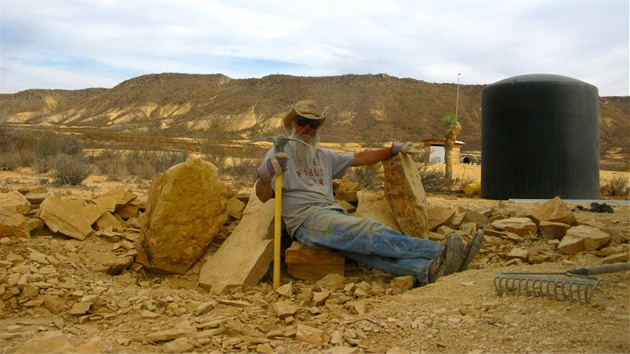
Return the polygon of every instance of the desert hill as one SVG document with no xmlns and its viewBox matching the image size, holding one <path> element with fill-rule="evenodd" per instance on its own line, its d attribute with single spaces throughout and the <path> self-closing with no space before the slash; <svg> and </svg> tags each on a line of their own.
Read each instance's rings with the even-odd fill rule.
<svg viewBox="0 0 630 354">
<path fill-rule="evenodd" d="M 44 125 L 106 129 L 112 132 L 122 131 L 177 136 L 196 136 L 210 134 L 218 138 L 252 138 L 281 132 L 279 118 L 297 99 L 312 98 L 328 106 L 332 123 L 325 126 L 324 142 L 360 141 L 377 144 L 393 140 L 419 141 L 430 138 L 442 138 L 444 133 L 440 125 L 442 117 L 456 111 L 457 84 L 428 83 L 420 80 L 393 77 L 385 74 L 318 77 L 301 77 L 282 75 L 272 75 L 257 79 L 233 79 L 220 74 L 208 75 L 165 73 L 146 75 L 125 81 L 110 89 L 94 88 L 79 90 L 28 90 L 13 94 L 0 94 L 0 120 L 11 124 Z M 630 97 L 600 97 L 600 149 L 602 154 L 615 147 L 618 152 L 627 153 L 630 146 Z M 466 143 L 464 150 L 481 150 L 481 96 L 484 85 L 459 85 L 458 117 L 463 127 L 459 139 Z"/>
</svg>

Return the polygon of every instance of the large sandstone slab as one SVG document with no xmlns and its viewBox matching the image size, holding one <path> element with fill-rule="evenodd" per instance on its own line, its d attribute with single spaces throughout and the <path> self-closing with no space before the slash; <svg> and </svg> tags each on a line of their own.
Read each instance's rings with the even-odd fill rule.
<svg viewBox="0 0 630 354">
<path fill-rule="evenodd" d="M 244 285 L 255 286 L 267 272 L 274 257 L 273 251 L 273 244 L 275 204 L 275 199 L 271 199 L 265 203 L 261 202 L 255 194 L 255 188 L 252 188 L 252 192 L 240 222 L 231 234 L 223 243 L 216 253 L 209 258 L 200 271 L 199 280 L 199 285 L 209 289 L 214 293 L 221 293 L 228 287 Z"/>
<path fill-rule="evenodd" d="M 42 219 L 51 231 L 60 233 L 70 237 L 82 240 L 94 232 L 91 225 L 105 213 L 105 209 L 91 200 L 77 199 L 68 199 L 55 196 L 50 196 L 41 203 L 37 216 Z"/>
<path fill-rule="evenodd" d="M 285 252 L 285 262 L 287 266 L 288 272 L 292 277 L 297 279 L 318 281 L 329 274 L 337 274 L 343 276 L 345 269 L 345 257 L 339 253 L 328 249 L 316 249 L 305 245 L 295 240 Z"/>
<path fill-rule="evenodd" d="M 383 194 L 367 191 L 360 191 L 357 193 L 358 205 L 357 209 L 354 215 L 358 217 L 370 218 L 384 225 L 389 228 L 398 232 L 402 232 L 395 215 L 392 210 L 386 198 Z"/>
<path fill-rule="evenodd" d="M 585 225 L 579 225 L 568 229 L 565 236 L 562 239 L 558 247 L 564 254 L 574 254 L 585 250 L 588 251 L 594 251 L 599 249 L 610 241 L 610 235 L 594 227 Z"/>
<path fill-rule="evenodd" d="M 219 178 L 218 168 L 209 162 L 195 159 L 174 166 L 155 177 L 149 191 L 147 206 L 144 216 L 141 236 L 135 246 L 138 253 L 136 261 L 151 270 L 161 272 L 183 274 L 201 257 L 220 229 L 229 218 L 226 210 L 227 196 L 227 187 Z"/>
<path fill-rule="evenodd" d="M 384 161 L 385 181 L 384 185 L 386 197 L 393 212 L 403 233 L 410 236 L 429 239 L 429 221 L 428 210 L 429 206 L 426 200 L 426 196 L 417 166 L 411 155 L 401 153 L 394 157 Z"/>
<path fill-rule="evenodd" d="M 109 191 L 102 196 L 94 200 L 98 204 L 104 208 L 111 213 L 114 213 L 117 209 L 125 206 L 134 201 L 137 197 L 136 195 L 130 192 L 126 191 L 123 187 L 120 187 Z"/>
</svg>

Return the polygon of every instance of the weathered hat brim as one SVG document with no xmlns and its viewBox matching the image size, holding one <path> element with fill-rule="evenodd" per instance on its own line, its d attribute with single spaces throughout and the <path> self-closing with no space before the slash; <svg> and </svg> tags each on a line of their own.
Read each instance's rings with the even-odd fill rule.
<svg viewBox="0 0 630 354">
<path fill-rule="evenodd" d="M 327 110 L 324 110 L 321 115 L 316 115 L 311 113 L 305 112 L 301 112 L 296 110 L 293 106 L 290 111 L 284 116 L 283 121 L 284 127 L 287 128 L 289 127 L 293 119 L 297 117 L 304 117 L 310 119 L 317 120 L 321 120 L 322 126 L 325 122 L 327 114 Z"/>
</svg>

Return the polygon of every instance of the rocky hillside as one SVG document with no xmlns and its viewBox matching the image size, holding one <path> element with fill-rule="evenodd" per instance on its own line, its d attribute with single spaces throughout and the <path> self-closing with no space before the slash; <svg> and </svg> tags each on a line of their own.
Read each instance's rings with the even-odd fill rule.
<svg viewBox="0 0 630 354">
<path fill-rule="evenodd" d="M 61 90 L 28 90 L 13 94 L 0 94 L 0 120 L 15 124 L 64 126 L 106 129 L 113 132 L 151 133 L 175 136 L 189 136 L 211 132 L 213 137 L 230 138 L 250 138 L 280 132 L 279 118 L 292 103 L 303 98 L 312 98 L 330 107 L 331 124 L 326 125 L 324 141 L 333 142 L 359 141 L 373 143 L 395 140 L 419 141 L 429 138 L 441 138 L 444 133 L 440 125 L 442 117 L 455 111 L 458 85 L 429 83 L 418 80 L 392 77 L 385 74 L 373 75 L 349 75 L 326 77 L 300 77 L 281 75 L 272 75 L 257 79 L 232 79 L 221 74 L 203 75 L 168 73 L 142 76 L 128 80 L 111 89 L 95 88 L 71 91 Z M 613 148 L 627 154 L 630 144 L 630 97 L 601 97 L 600 102 L 600 146 L 602 153 Z M 481 138 L 481 96 L 484 85 L 460 85 L 458 113 L 463 129 L 458 138 L 466 143 L 465 150 L 479 150 Z"/>
</svg>

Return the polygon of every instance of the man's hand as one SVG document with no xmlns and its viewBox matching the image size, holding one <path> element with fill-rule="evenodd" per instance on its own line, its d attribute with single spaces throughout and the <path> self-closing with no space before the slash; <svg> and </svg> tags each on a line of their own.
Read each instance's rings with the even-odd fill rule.
<svg viewBox="0 0 630 354">
<path fill-rule="evenodd" d="M 280 175 L 287 170 L 287 162 L 290 156 L 285 153 L 276 153 L 269 158 L 260 165 L 256 170 L 259 177 L 261 181 L 267 182 L 271 180 L 274 175 Z"/>
<path fill-rule="evenodd" d="M 393 142 L 392 145 L 392 156 L 396 155 L 401 152 L 407 154 L 416 154 L 417 152 L 414 146 L 411 142 Z"/>
</svg>

